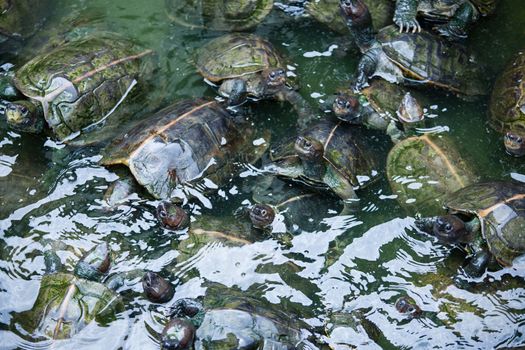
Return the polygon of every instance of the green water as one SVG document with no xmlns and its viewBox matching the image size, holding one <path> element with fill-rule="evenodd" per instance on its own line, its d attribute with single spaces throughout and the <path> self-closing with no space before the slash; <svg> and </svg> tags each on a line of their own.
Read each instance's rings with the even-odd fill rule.
<svg viewBox="0 0 525 350">
<path fill-rule="evenodd" d="M 174 233 L 159 226 L 153 213 L 157 202 L 145 195 L 110 211 L 105 209 L 103 195 L 109 184 L 117 178 L 115 170 L 101 167 L 99 148 L 61 148 L 45 136 L 31 136 L 9 130 L 1 119 L 0 135 L 0 348 L 96 348 L 156 349 L 170 303 L 163 305 L 152 304 L 143 297 L 141 283 L 136 279 L 121 289 L 127 309 L 106 327 L 92 323 L 71 340 L 54 342 L 40 340 L 23 329 L 15 316 L 33 306 L 44 270 L 43 253 L 52 242 L 61 241 L 67 248 L 60 248 L 59 255 L 70 271 L 79 255 L 101 241 L 107 241 L 116 255 L 111 274 L 136 269 L 159 271 L 176 286 L 175 298 L 203 296 L 209 284 L 218 283 L 228 290 L 243 293 L 269 302 L 309 324 L 319 348 L 330 344 L 335 348 L 346 349 L 345 345 L 360 348 L 508 348 L 525 346 L 525 292 L 523 265 L 487 273 L 468 290 L 457 288 L 451 281 L 465 256 L 459 249 L 451 250 L 413 229 L 413 218 L 396 203 L 383 170 L 380 181 L 359 192 L 359 209 L 351 216 L 327 216 L 317 230 L 296 235 L 285 243 L 277 238 L 257 239 L 251 244 L 231 246 L 219 239 L 198 239 L 187 233 Z M 163 0 L 145 1 L 134 0 L 90 1 L 59 1 L 48 17 L 47 25 L 60 26 L 61 19 L 77 11 L 114 31 L 128 36 L 158 53 L 160 70 L 144 110 L 159 100 L 174 101 L 184 98 L 215 97 L 215 91 L 203 82 L 192 63 L 196 48 L 222 33 L 181 27 L 168 22 Z M 270 40 L 296 69 L 301 93 L 315 108 L 338 88 L 346 85 L 356 67 L 360 55 L 347 41 L 312 20 L 292 18 L 274 10 L 254 32 Z M 473 102 L 466 102 L 437 91 L 426 91 L 428 113 L 437 115 L 428 126 L 445 126 L 463 156 L 474 164 L 483 180 L 521 178 L 525 172 L 524 160 L 509 157 L 502 148 L 500 136 L 486 125 L 488 98 Z M 525 8 L 520 0 L 503 0 L 494 16 L 480 21 L 471 33 L 469 45 L 485 68 L 486 78 L 492 81 L 525 42 Z M 250 184 L 257 180 L 256 172 L 246 170 L 243 174 L 253 176 L 235 177 L 215 195 L 210 196 L 211 209 L 197 203 L 190 205 L 195 226 L 204 220 L 220 232 L 240 203 L 251 199 Z M 288 104 L 268 101 L 258 103 L 254 116 L 257 126 L 271 129 L 273 141 L 294 132 L 295 113 Z M 422 317 L 412 320 L 395 310 L 396 298 L 407 295 L 414 299 L 423 311 Z M 324 326 L 332 312 L 342 312 L 354 316 L 360 326 L 341 324 L 332 331 Z M 384 159 L 391 144 L 379 133 L 370 132 L 376 141 L 370 146 Z M 20 55 L 1 59 L 19 66 L 25 61 Z M 327 53 L 331 45 L 338 45 L 331 55 L 312 57 L 311 52 Z M 139 110 L 135 117 L 143 118 Z"/>
</svg>

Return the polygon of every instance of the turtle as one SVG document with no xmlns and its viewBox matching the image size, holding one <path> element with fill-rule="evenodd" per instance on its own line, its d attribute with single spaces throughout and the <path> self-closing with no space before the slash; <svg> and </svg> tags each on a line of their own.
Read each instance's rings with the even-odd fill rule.
<svg viewBox="0 0 525 350">
<path fill-rule="evenodd" d="M 158 303 L 163 303 L 167 302 L 172 299 L 175 291 L 172 284 L 165 279 L 157 273 L 149 271 L 144 274 L 142 280 L 142 284 L 144 292 L 146 296 L 150 301 Z"/>
<path fill-rule="evenodd" d="M 311 0 L 306 3 L 305 10 L 306 13 L 318 21 L 326 25 L 335 32 L 342 34 L 349 35 L 349 31 L 340 13 L 339 4 L 339 0 Z M 379 29 L 392 23 L 392 16 L 394 12 L 394 7 L 391 0 L 363 0 L 369 8 L 374 26 L 374 28 Z"/>
<path fill-rule="evenodd" d="M 94 320 L 100 324 L 105 325 L 116 319 L 116 314 L 124 310 L 124 306 L 120 295 L 100 282 L 110 267 L 111 262 L 110 249 L 106 243 L 101 243 L 92 248 L 75 266 L 74 273 L 60 272 L 62 265 L 58 256 L 52 251 L 45 251 L 44 258 L 46 266 L 46 273 L 42 278 L 38 295 L 34 304 L 30 310 L 19 313 L 14 316 L 14 321 L 26 331 L 31 333 L 38 337 L 53 339 L 64 339 L 72 337 L 83 329 L 87 325 Z"/>
<path fill-rule="evenodd" d="M 396 8 L 393 20 L 399 27 L 400 31 L 413 32 L 421 31 L 421 27 L 416 18 L 418 15 L 432 22 L 442 23 L 435 28 L 439 34 L 452 40 L 458 40 L 467 38 L 467 31 L 468 27 L 482 16 L 486 16 L 494 12 L 494 11 L 499 0 L 396 0 Z"/>
<path fill-rule="evenodd" d="M 358 65 L 356 82 L 354 88 L 360 91 L 367 86 L 369 79 L 373 76 L 377 76 L 393 83 L 415 86 L 430 86 L 446 90 L 466 99 L 472 99 L 477 96 L 486 94 L 484 83 L 481 77 L 481 69 L 464 47 L 447 41 L 426 31 L 414 34 L 406 33 L 400 33 L 395 24 L 382 28 L 375 36 L 372 28 L 370 14 L 363 0 L 339 0 L 342 14 L 354 36 L 356 43 L 363 55 Z"/>
<path fill-rule="evenodd" d="M 264 99 L 271 99 L 286 100 L 292 104 L 298 113 L 300 120 L 304 120 L 314 114 L 302 96 L 293 88 L 287 79 L 286 65 L 282 57 L 270 42 L 254 34 L 238 33 L 232 33 L 218 37 L 208 42 L 198 50 L 195 63 L 200 74 L 210 82 L 220 85 L 219 94 L 228 99 L 229 105 L 238 105 L 244 103 L 248 97 L 257 100 Z"/>
<path fill-rule="evenodd" d="M 441 242 L 447 244 L 465 244 L 471 257 L 464 270 L 467 275 L 474 277 L 480 277 L 492 261 L 497 262 L 502 266 L 511 266 L 515 258 L 522 256 L 525 252 L 525 238 L 524 234 L 525 222 L 525 184 L 511 181 L 497 181 L 475 183 L 450 194 L 444 202 L 442 216 L 419 217 L 415 223 L 419 229 L 434 236 Z"/>
<path fill-rule="evenodd" d="M 395 144 L 405 137 L 418 126 L 424 125 L 424 114 L 423 109 L 416 98 L 409 92 L 397 85 L 393 84 L 381 79 L 372 79 L 369 86 L 356 93 L 350 89 L 345 89 L 338 92 L 336 97 L 332 104 L 331 109 L 334 115 L 339 119 L 352 124 L 362 124 L 373 129 L 384 130 Z"/>
<path fill-rule="evenodd" d="M 292 180 L 318 190 L 332 192 L 342 200 L 345 206 L 358 199 L 354 189 L 361 188 L 371 183 L 378 178 L 378 172 L 376 168 L 377 157 L 371 154 L 369 148 L 367 140 L 360 130 L 342 121 L 336 121 L 325 119 L 314 124 L 294 137 L 283 142 L 272 149 L 269 156 L 270 162 L 264 166 L 266 170 L 283 178 Z"/>
<path fill-rule="evenodd" d="M 20 131 L 34 133 L 41 133 L 47 124 L 56 138 L 62 141 L 68 141 L 82 132 L 95 128 L 106 120 L 123 103 L 128 104 L 130 99 L 139 97 L 146 89 L 146 83 L 152 73 L 154 52 L 150 49 L 142 50 L 130 41 L 112 33 L 106 32 L 96 32 L 81 38 L 67 42 L 50 50 L 44 50 L 17 70 L 13 79 L 14 86 L 28 99 L 10 102 L 5 105 L 5 114 L 10 127 Z"/>
<path fill-rule="evenodd" d="M 489 108 L 490 114 L 489 125 L 497 131 L 504 134 L 504 143 L 507 153 L 519 157 L 525 155 L 525 53 L 521 50 L 513 60 L 509 63 L 500 76 L 496 80 L 491 96 Z"/>
<path fill-rule="evenodd" d="M 168 16 L 173 22 L 186 27 L 195 28 L 205 28 L 218 31 L 243 31 L 254 27 L 263 21 L 273 8 L 274 0 L 165 0 Z"/>
<path fill-rule="evenodd" d="M 309 340 L 309 326 L 294 316 L 268 303 L 234 291 L 225 291 L 218 287 L 209 287 L 203 303 L 195 299 L 185 298 L 177 300 L 171 307 L 170 320 L 162 331 L 161 340 L 161 348 L 166 349 L 191 349 L 192 343 L 195 350 L 206 349 L 274 349 L 278 350 L 295 349 L 318 349 Z"/>
<path fill-rule="evenodd" d="M 194 184 L 205 178 L 209 188 L 211 183 L 220 184 L 230 177 L 237 161 L 256 162 L 266 149 L 269 135 L 264 133 L 263 138 L 266 142 L 254 145 L 253 140 L 260 138 L 242 115 L 232 115 L 223 104 L 213 100 L 195 99 L 179 101 L 168 106 L 142 121 L 130 130 L 124 133 L 104 149 L 101 164 L 106 166 L 121 165 L 127 166 L 136 180 L 141 185 L 155 198 L 169 200 L 181 195 L 180 191 L 185 185 Z M 198 196 L 193 189 L 192 194 Z"/>
<path fill-rule="evenodd" d="M 417 305 L 413 299 L 409 297 L 404 296 L 398 298 L 395 303 L 396 310 L 402 314 L 403 314 L 407 315 L 410 319 L 419 317 L 422 315 L 422 311 L 420 307 Z"/>
<path fill-rule="evenodd" d="M 439 210 L 446 195 L 456 191 L 479 180 L 477 173 L 472 164 L 463 157 L 452 139 L 446 135 L 440 134 L 426 134 L 407 138 L 395 145 L 390 151 L 387 157 L 386 173 L 393 193 L 402 207 L 415 214 L 415 210 L 424 215 Z"/>
</svg>

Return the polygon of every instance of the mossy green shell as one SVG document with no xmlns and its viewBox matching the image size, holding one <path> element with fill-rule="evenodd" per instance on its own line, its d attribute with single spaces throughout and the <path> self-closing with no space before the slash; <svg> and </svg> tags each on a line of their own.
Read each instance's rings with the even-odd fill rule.
<svg viewBox="0 0 525 350">
<path fill-rule="evenodd" d="M 490 251 L 502 265 L 510 266 L 515 258 L 525 253 L 525 184 L 516 182 L 489 182 L 475 184 L 464 188 L 451 195 L 449 200 L 445 201 L 445 206 L 451 213 L 468 213 L 478 215 L 482 225 L 482 234 L 488 245 Z"/>
<path fill-rule="evenodd" d="M 486 94 L 481 75 L 481 71 L 479 65 L 472 61 L 471 57 L 463 46 L 453 44 L 426 31 L 417 34 L 409 33 L 400 33 L 397 26 L 392 25 L 381 29 L 376 36 L 388 58 L 403 71 L 403 76 L 415 85 L 430 85 L 445 89 L 460 95 L 473 96 Z"/>
<path fill-rule="evenodd" d="M 45 18 L 42 14 L 46 12 L 45 8 L 51 5 L 52 1 L 48 0 L 0 0 L 0 43 L 10 39 L 21 40 L 26 39 L 37 32 Z"/>
<path fill-rule="evenodd" d="M 500 132 L 505 132 L 511 130 L 515 130 L 525 134 L 525 52 L 519 52 L 517 56 L 511 61 L 500 76 L 496 80 L 491 97 L 490 104 L 490 125 L 496 130 Z"/>
<path fill-rule="evenodd" d="M 226 79 L 253 75 L 260 72 L 264 69 L 282 67 L 283 63 L 281 58 L 271 43 L 261 37 L 251 34 L 234 33 L 219 37 L 209 42 L 199 49 L 197 54 L 196 63 L 197 68 L 204 77 L 213 82 L 219 82 Z"/>
<path fill-rule="evenodd" d="M 125 97 L 129 98 L 137 96 L 142 91 L 147 74 L 146 63 L 152 56 L 152 50 L 137 50 L 131 42 L 109 36 L 95 36 L 67 43 L 35 57 L 19 69 L 14 80 L 16 87 L 26 96 L 43 106 L 45 119 L 57 138 L 62 139 L 103 119 L 122 103 L 128 103 L 121 100 Z"/>
<path fill-rule="evenodd" d="M 70 338 L 80 331 L 88 324 L 94 320 L 103 325 L 108 324 L 116 318 L 116 313 L 123 311 L 123 304 L 119 295 L 100 283 L 78 278 L 72 274 L 64 273 L 57 273 L 43 276 L 37 298 L 31 310 L 16 314 L 16 323 L 22 326 L 27 331 L 46 338 L 61 339 Z M 74 291 L 72 298 L 68 299 L 68 293 L 72 287 Z M 63 317 L 60 325 L 57 324 L 61 313 Z"/>
<path fill-rule="evenodd" d="M 207 28 L 211 30 L 226 31 L 241 31 L 257 26 L 269 14 L 273 7 L 273 0 L 165 0 L 168 16 L 173 21 L 181 25 L 193 28 Z"/>
<path fill-rule="evenodd" d="M 459 153 L 451 139 L 443 135 L 426 135 L 408 138 L 395 145 L 389 153 L 387 159 L 387 174 L 392 192 L 397 198 L 400 204 L 409 211 L 411 216 L 418 212 L 423 215 L 433 215 L 441 209 L 443 202 L 447 195 L 475 182 L 477 178 L 469 163 Z"/>
<path fill-rule="evenodd" d="M 339 33 L 347 35 L 351 35 L 349 30 L 340 12 L 339 4 L 340 0 L 312 0 L 306 3 L 306 9 L 307 13 L 320 22 L 326 25 L 331 29 Z M 387 25 L 392 23 L 392 19 L 394 12 L 394 3 L 390 0 L 364 0 L 364 3 L 367 5 L 371 15 L 374 28 L 379 29 Z"/>
</svg>

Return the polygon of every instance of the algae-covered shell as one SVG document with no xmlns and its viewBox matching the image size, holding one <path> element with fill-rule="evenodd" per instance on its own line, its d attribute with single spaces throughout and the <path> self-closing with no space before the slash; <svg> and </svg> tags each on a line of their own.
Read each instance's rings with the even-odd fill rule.
<svg viewBox="0 0 525 350">
<path fill-rule="evenodd" d="M 211 30 L 228 31 L 241 31 L 257 26 L 269 14 L 273 7 L 273 0 L 165 0 L 168 17 L 175 23 L 192 28 L 206 28 Z"/>
<path fill-rule="evenodd" d="M 0 0 L 0 43 L 11 40 L 24 40 L 36 33 L 40 28 L 45 19 L 45 15 L 46 9 L 54 2 L 49 0 Z"/>
<path fill-rule="evenodd" d="M 486 183 L 478 183 L 464 188 L 452 194 L 444 206 L 452 213 L 464 213 L 478 215 L 482 225 L 482 234 L 488 245 L 490 251 L 500 263 L 506 266 L 510 266 L 515 258 L 525 253 L 525 185 L 517 182 L 488 182 Z"/>
<path fill-rule="evenodd" d="M 92 125 L 101 121 L 123 103 L 128 103 L 130 98 L 138 96 L 143 90 L 150 71 L 147 63 L 153 54 L 152 50 L 139 50 L 130 42 L 114 35 L 105 33 L 95 36 L 91 36 L 81 40 L 72 41 L 35 57 L 19 69 L 14 78 L 15 85 L 25 96 L 42 105 L 46 121 L 58 138 L 63 139 Z"/>
<path fill-rule="evenodd" d="M 439 211 L 446 196 L 470 184 L 474 183 L 477 179 L 476 173 L 458 151 L 452 140 L 444 135 L 432 135 L 426 134 L 422 136 L 408 138 L 395 145 L 389 153 L 387 160 L 387 174 L 393 194 L 397 196 L 399 203 L 414 214 L 418 212 L 423 215 L 432 215 Z"/>
<path fill-rule="evenodd" d="M 306 3 L 306 9 L 307 13 L 320 22 L 326 25 L 331 29 L 339 33 L 348 35 L 350 33 L 340 13 L 339 4 L 340 0 L 312 0 Z M 374 28 L 379 29 L 384 27 L 387 25 L 392 23 L 392 18 L 394 11 L 394 3 L 390 0 L 363 0 L 368 7 L 372 18 Z"/>
</svg>

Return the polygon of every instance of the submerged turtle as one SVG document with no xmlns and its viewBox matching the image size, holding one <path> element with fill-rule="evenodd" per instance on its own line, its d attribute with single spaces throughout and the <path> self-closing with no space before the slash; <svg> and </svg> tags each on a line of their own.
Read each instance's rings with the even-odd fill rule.
<svg viewBox="0 0 525 350">
<path fill-rule="evenodd" d="M 211 41 L 199 49 L 196 61 L 196 65 L 201 75 L 212 83 L 219 84 L 219 94 L 227 98 L 230 105 L 237 105 L 243 103 L 248 97 L 259 100 L 273 98 L 290 102 L 298 112 L 300 119 L 312 113 L 307 103 L 298 92 L 291 88 L 287 81 L 287 74 L 284 61 L 271 43 L 258 36 L 251 34 L 234 33 L 222 36 Z"/>
<path fill-rule="evenodd" d="M 424 231 L 437 237 L 441 242 L 451 244 L 466 244 L 472 256 L 465 270 L 469 275 L 480 276 L 493 258 L 503 266 L 511 266 L 515 258 L 522 256 L 525 252 L 525 185 L 517 182 L 488 182 L 470 185 L 450 195 L 444 203 L 446 213 L 442 216 L 429 217 L 416 220 L 417 227 Z"/>
<path fill-rule="evenodd" d="M 358 65 L 357 80 L 355 87 L 360 90 L 367 86 L 369 78 L 373 76 L 378 76 L 390 82 L 419 86 L 432 86 L 444 89 L 461 96 L 467 97 L 486 94 L 482 83 L 480 67 L 472 61 L 471 57 L 463 47 L 449 43 L 444 40 L 425 31 L 415 34 L 400 33 L 396 25 L 388 26 L 382 29 L 375 36 L 372 28 L 370 14 L 362 0 L 340 0 L 340 7 L 350 29 L 354 35 L 355 40 L 363 55 Z"/>
<path fill-rule="evenodd" d="M 409 131 L 423 124 L 424 116 L 423 110 L 419 103 L 410 93 L 406 91 L 398 85 L 389 83 L 381 79 L 375 79 L 371 81 L 370 85 L 362 90 L 357 94 L 350 89 L 339 92 L 332 105 L 332 110 L 335 116 L 339 119 L 352 124 L 362 124 L 373 129 L 384 130 L 391 137 L 392 141 L 396 143 L 406 136 Z"/>
<path fill-rule="evenodd" d="M 116 313 L 123 310 L 123 304 L 119 294 L 99 282 L 110 267 L 110 251 L 108 245 L 104 243 L 96 246 L 83 257 L 76 265 L 74 273 L 57 272 L 61 266 L 60 260 L 57 255 L 51 252 L 46 252 L 45 259 L 47 274 L 42 278 L 38 296 L 31 310 L 17 314 L 13 319 L 27 331 L 39 336 L 55 339 L 63 339 L 71 337 L 80 331 L 93 320 L 101 324 L 107 324 L 116 319 Z"/>
<path fill-rule="evenodd" d="M 497 4 L 498 0 L 396 0 L 396 9 L 393 21 L 400 27 L 400 31 L 413 32 L 418 32 L 422 30 L 416 18 L 417 14 L 418 15 L 432 22 L 447 22 L 436 27 L 436 30 L 442 35 L 450 38 L 454 40 L 467 38 L 467 28 L 481 16 L 485 16 L 493 12 Z"/>
<path fill-rule="evenodd" d="M 241 31 L 249 29 L 259 24 L 269 14 L 273 7 L 273 0 L 165 0 L 168 15 L 171 20 L 178 24 L 192 28 L 207 28 L 211 30 L 228 31 Z"/>
<path fill-rule="evenodd" d="M 492 94 L 490 104 L 490 118 L 489 123 L 493 128 L 499 132 L 504 133 L 504 144 L 508 153 L 515 156 L 525 156 L 525 52 L 519 52 L 518 54 L 505 69 L 502 75 L 496 81 Z"/>
<path fill-rule="evenodd" d="M 331 29 L 342 34 L 348 34 L 349 30 L 340 14 L 339 4 L 339 0 L 311 0 L 306 3 L 306 12 L 318 21 L 326 25 Z M 392 16 L 394 12 L 394 7 L 391 0 L 364 0 L 369 9 L 375 29 L 379 29 L 392 23 Z"/>
<path fill-rule="evenodd" d="M 286 313 L 268 303 L 253 299 L 244 295 L 238 296 L 229 292 L 219 291 L 214 295 L 208 290 L 204 305 L 193 299 L 180 299 L 175 302 L 171 310 L 171 319 L 167 324 L 162 332 L 161 345 L 163 349 L 262 349 L 273 349 L 277 350 L 296 349 L 317 349 L 314 345 L 307 340 L 309 327 L 295 316 Z"/>
<path fill-rule="evenodd" d="M 465 160 L 457 150 L 453 141 L 444 135 L 426 134 L 422 136 L 407 138 L 393 147 L 387 156 L 387 175 L 393 194 L 397 195 L 398 202 L 409 211 L 416 211 L 424 215 L 435 212 L 441 208 L 443 199 L 448 195 L 477 181 L 477 176 L 470 163 Z"/>
<path fill-rule="evenodd" d="M 367 143 L 360 130 L 342 121 L 324 120 L 313 125 L 293 139 L 272 150 L 270 154 L 271 165 L 267 166 L 269 170 L 282 177 L 290 179 L 320 190 L 330 190 L 343 200 L 345 204 L 357 199 L 354 188 L 364 187 L 375 179 L 378 174 L 375 168 L 375 157 L 369 152 Z"/>
<path fill-rule="evenodd" d="M 138 183 L 145 187 L 150 194 L 159 199 L 170 199 L 179 195 L 180 186 L 203 179 L 218 184 L 230 176 L 235 166 L 234 161 L 255 162 L 266 149 L 266 143 L 254 147 L 253 142 L 257 137 L 247 121 L 240 116 L 236 118 L 221 104 L 215 101 L 197 99 L 182 101 L 166 107 L 145 120 L 116 140 L 106 148 L 101 163 L 105 165 L 126 165 Z"/>
<path fill-rule="evenodd" d="M 88 37 L 66 43 L 50 51 L 38 55 L 21 67 L 15 74 L 14 85 L 29 100 L 10 102 L 5 107 L 7 120 L 11 127 L 24 132 L 38 133 L 42 131 L 46 122 L 58 139 L 62 140 L 74 137 L 78 133 L 105 121 L 125 99 L 139 95 L 144 89 L 150 73 L 147 63 L 153 54 L 151 50 L 140 51 L 129 41 L 108 33 L 100 33 L 100 35 Z"/>
</svg>

